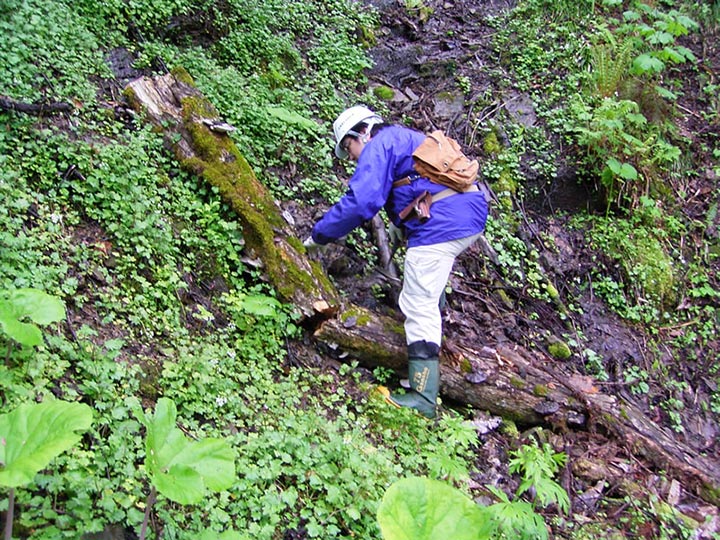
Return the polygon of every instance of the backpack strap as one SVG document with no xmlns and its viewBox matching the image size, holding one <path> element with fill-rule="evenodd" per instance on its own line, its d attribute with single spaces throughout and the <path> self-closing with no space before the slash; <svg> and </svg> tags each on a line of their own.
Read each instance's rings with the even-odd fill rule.
<svg viewBox="0 0 720 540">
<path fill-rule="evenodd" d="M 436 202 L 445 198 L 456 194 L 472 192 L 479 191 L 477 184 L 472 184 L 466 191 L 460 192 L 452 188 L 448 188 L 441 191 L 437 193 L 432 196 L 432 201 Z"/>
<path fill-rule="evenodd" d="M 474 184 L 464 192 L 460 192 L 452 188 L 447 188 L 431 196 L 428 191 L 424 192 L 400 212 L 399 216 L 403 222 L 413 218 L 417 218 L 422 222 L 427 221 L 430 217 L 430 208 L 433 203 L 453 195 L 470 192 L 479 191 L 478 185 Z"/>
<path fill-rule="evenodd" d="M 393 188 L 395 188 L 403 186 L 408 185 L 414 180 L 420 177 L 421 176 L 417 174 L 413 174 L 397 180 L 393 182 Z"/>
</svg>

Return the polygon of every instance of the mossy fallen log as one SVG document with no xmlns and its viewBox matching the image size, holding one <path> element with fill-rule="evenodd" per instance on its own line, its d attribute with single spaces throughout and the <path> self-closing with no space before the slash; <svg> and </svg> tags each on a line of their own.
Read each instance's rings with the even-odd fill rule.
<svg viewBox="0 0 720 540">
<path fill-rule="evenodd" d="M 599 391 L 590 377 L 566 372 L 563 365 L 540 353 L 517 347 L 496 346 L 475 348 L 470 344 L 445 341 L 441 353 L 441 395 L 443 400 L 472 406 L 526 426 L 546 425 L 562 431 L 570 429 L 584 429 L 601 431 L 618 442 L 632 454 L 641 457 L 654 468 L 681 482 L 687 490 L 712 504 L 720 505 L 720 463 L 711 457 L 702 456 L 667 433 L 634 405 Z M 368 368 L 379 366 L 401 371 L 406 368 L 405 340 L 401 324 L 396 320 L 354 306 L 342 309 L 337 317 L 324 321 L 313 336 Z"/>
<path fill-rule="evenodd" d="M 212 129 L 219 123 L 219 115 L 212 105 L 198 90 L 187 72 L 180 69 L 163 76 L 138 79 L 127 84 L 125 94 L 132 107 L 146 116 L 162 132 L 166 146 L 171 150 L 183 168 L 196 174 L 218 189 L 223 200 L 235 211 L 241 224 L 247 253 L 253 259 L 260 260 L 269 281 L 285 301 L 292 303 L 307 317 L 334 312 L 339 301 L 338 293 L 321 268 L 306 257 L 304 248 L 284 219 L 278 206 L 267 190 L 257 179 L 252 169 L 225 130 Z"/>
</svg>

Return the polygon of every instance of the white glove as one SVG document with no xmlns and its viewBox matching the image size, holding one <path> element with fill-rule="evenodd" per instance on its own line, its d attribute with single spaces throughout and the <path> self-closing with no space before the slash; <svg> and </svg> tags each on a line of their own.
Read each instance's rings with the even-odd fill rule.
<svg viewBox="0 0 720 540">
<path fill-rule="evenodd" d="M 311 235 L 308 238 L 303 241 L 303 245 L 307 250 L 316 249 L 322 247 L 321 245 L 316 243 L 313 239 Z"/>
<path fill-rule="evenodd" d="M 398 245 L 403 243 L 405 239 L 404 236 L 404 232 L 402 228 L 396 226 L 391 222 L 388 228 L 388 236 L 391 244 L 395 245 L 396 244 Z"/>
</svg>

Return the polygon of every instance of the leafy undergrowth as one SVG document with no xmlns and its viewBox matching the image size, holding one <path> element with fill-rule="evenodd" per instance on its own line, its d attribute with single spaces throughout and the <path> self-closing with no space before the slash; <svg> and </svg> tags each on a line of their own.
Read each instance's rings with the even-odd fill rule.
<svg viewBox="0 0 720 540">
<path fill-rule="evenodd" d="M 181 170 L 163 149 L 160 138 L 124 108 L 121 91 L 128 79 L 182 64 L 237 132 L 231 135 L 277 198 L 307 217 L 342 193 L 344 170 L 332 170 L 329 121 L 345 106 L 360 99 L 409 124 L 408 109 L 367 92 L 367 49 L 385 36 L 372 9 L 347 2 L 173 1 L 124 2 L 8 0 L 0 12 L 0 95 L 27 103 L 69 102 L 75 111 L 59 116 L 0 112 L 0 291 L 36 288 L 63 300 L 66 318 L 43 327 L 43 344 L 25 343 L 3 323 L 4 362 L 0 367 L 3 415 L 25 403 L 58 399 L 92 406 L 93 424 L 76 445 L 15 492 L 14 536 L 35 539 L 79 538 L 117 525 L 127 538 L 138 537 L 153 487 L 145 467 L 147 426 L 138 410 L 152 411 L 162 397 L 177 406 L 177 424 L 189 440 L 223 439 L 234 449 L 236 474 L 231 486 L 197 504 L 181 505 L 162 494 L 153 506 L 150 537 L 172 539 L 237 530 L 239 538 L 379 538 L 376 511 L 386 490 L 401 477 L 423 475 L 455 485 L 490 506 L 514 494 L 527 502 L 545 486 L 562 502 L 561 490 L 538 475 L 532 488 L 519 472 L 544 461 L 526 448 L 572 447 L 558 434 L 517 432 L 511 422 L 479 439 L 470 412 L 447 409 L 436 424 L 385 405 L 372 386 L 390 375 L 318 360 L 291 306 L 282 306 L 263 282 L 262 270 L 243 250 L 242 230 L 215 191 Z M 476 283 L 454 276 L 447 323 L 448 332 L 471 331 L 490 342 L 496 335 L 547 351 L 559 341 L 576 368 L 644 403 L 648 411 L 696 448 L 717 449 L 720 375 L 718 371 L 718 223 L 716 202 L 718 145 L 717 51 L 712 38 L 720 27 L 717 4 L 687 4 L 683 13 L 663 4 L 534 1 L 519 2 L 516 11 L 484 13 L 480 6 L 463 3 L 492 51 L 483 67 L 469 61 L 444 65 L 447 82 L 466 99 L 466 141 L 483 157 L 483 173 L 499 197 L 487 235 L 499 258 L 496 267 L 465 259 L 459 265 Z M 660 473 L 651 485 L 565 483 L 574 512 L 535 502 L 525 521 L 538 525 L 536 509 L 556 536 L 581 539 L 597 536 L 676 538 L 703 537 L 702 518 L 716 513 L 692 500 L 683 509 L 693 522 L 660 499 L 680 500 Z M 599 203 L 584 200 L 564 212 L 532 213 L 557 201 L 549 195 L 563 190 L 561 170 L 572 169 Z M 404 5 L 403 25 L 417 28 L 447 7 L 430 2 Z M 538 124 L 523 125 L 502 95 L 524 92 L 535 105 Z M 360 268 L 369 260 L 368 236 L 361 229 L 341 250 Z M 387 289 L 378 285 L 362 290 L 367 302 L 387 303 Z M 452 29 L 445 29 L 440 53 L 458 49 Z M 634 332 L 626 341 L 599 328 L 622 328 Z M 593 449 L 592 435 L 577 434 L 576 446 Z M 608 444 L 601 450 L 622 460 L 631 458 Z M 484 299 L 474 309 L 464 310 L 471 297 Z M 626 347 L 641 338 L 644 347 Z"/>
</svg>

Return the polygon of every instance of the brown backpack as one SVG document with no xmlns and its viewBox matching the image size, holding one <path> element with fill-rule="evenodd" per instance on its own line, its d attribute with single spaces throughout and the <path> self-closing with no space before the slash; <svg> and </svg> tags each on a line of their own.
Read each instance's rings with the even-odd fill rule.
<svg viewBox="0 0 720 540">
<path fill-rule="evenodd" d="M 478 160 L 470 160 L 463 152 L 457 141 L 445 135 L 443 131 L 437 130 L 429 134 L 413 153 L 415 169 L 418 173 L 436 183 L 447 186 L 459 192 L 466 191 L 476 182 L 479 166 Z"/>
</svg>

